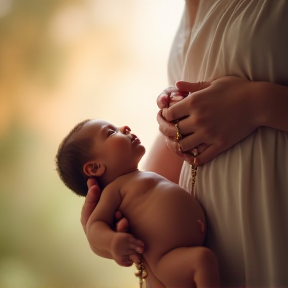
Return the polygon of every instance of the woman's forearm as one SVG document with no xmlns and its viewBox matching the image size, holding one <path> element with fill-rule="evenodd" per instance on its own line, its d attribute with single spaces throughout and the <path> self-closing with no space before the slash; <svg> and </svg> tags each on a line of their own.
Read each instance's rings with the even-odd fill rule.
<svg viewBox="0 0 288 288">
<path fill-rule="evenodd" d="M 183 159 L 174 153 L 166 144 L 165 137 L 159 133 L 153 146 L 142 168 L 159 174 L 173 182 L 178 185 L 181 168 L 183 163 Z"/>
</svg>

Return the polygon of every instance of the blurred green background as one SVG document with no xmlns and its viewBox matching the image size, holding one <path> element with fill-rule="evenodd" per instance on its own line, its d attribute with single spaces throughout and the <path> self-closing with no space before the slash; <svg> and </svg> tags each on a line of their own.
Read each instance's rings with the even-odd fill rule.
<svg viewBox="0 0 288 288">
<path fill-rule="evenodd" d="M 118 125 L 130 125 L 149 151 L 158 128 L 156 121 L 156 97 L 167 85 L 166 69 L 170 46 L 179 23 L 185 1 L 169 0 L 0 0 L 0 288 L 75 288 L 138 287 L 138 282 L 134 275 L 135 268 L 122 268 L 110 260 L 100 258 L 91 252 L 79 221 L 83 199 L 74 195 L 61 183 L 55 170 L 54 159 L 59 143 L 69 130 L 79 121 L 88 118 L 104 118 Z"/>
</svg>

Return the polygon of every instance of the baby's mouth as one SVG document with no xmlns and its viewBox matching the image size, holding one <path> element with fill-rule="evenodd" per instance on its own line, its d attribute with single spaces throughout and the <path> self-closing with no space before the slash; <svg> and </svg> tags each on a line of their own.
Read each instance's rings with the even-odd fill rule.
<svg viewBox="0 0 288 288">
<path fill-rule="evenodd" d="M 131 143 L 132 143 L 136 142 L 141 143 L 140 139 L 134 134 L 131 134 L 132 138 L 131 136 Z"/>
</svg>

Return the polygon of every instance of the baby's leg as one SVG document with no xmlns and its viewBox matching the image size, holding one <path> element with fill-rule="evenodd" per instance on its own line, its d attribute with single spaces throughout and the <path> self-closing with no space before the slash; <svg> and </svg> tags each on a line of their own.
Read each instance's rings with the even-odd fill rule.
<svg viewBox="0 0 288 288">
<path fill-rule="evenodd" d="M 166 288 L 179 288 L 206 287 L 204 288 L 213 287 L 219 287 L 219 279 L 218 266 L 216 257 L 212 251 L 204 247 L 191 247 L 187 248 L 183 247 L 184 248 L 177 248 L 164 255 L 157 261 L 150 261 L 150 267 L 153 272 L 160 281 L 163 282 Z"/>
<path fill-rule="evenodd" d="M 154 275 L 146 261 L 144 259 L 144 265 L 146 272 L 147 270 L 148 276 L 145 280 L 146 282 L 146 288 L 166 288 L 163 283 L 161 283 L 159 279 Z"/>
</svg>

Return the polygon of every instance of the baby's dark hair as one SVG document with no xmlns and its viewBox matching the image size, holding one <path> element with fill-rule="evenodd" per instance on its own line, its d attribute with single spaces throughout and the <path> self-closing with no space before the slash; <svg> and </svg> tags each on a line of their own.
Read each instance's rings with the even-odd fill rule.
<svg viewBox="0 0 288 288">
<path fill-rule="evenodd" d="M 90 119 L 82 121 L 75 126 L 63 140 L 60 144 L 57 152 L 55 161 L 56 163 L 56 169 L 61 179 L 67 187 L 80 196 L 86 196 L 88 189 L 87 185 L 87 181 L 89 177 L 83 172 L 83 165 L 89 160 L 91 156 L 90 152 L 93 144 L 92 140 L 88 136 L 87 138 L 83 137 L 80 139 L 73 139 L 73 135 L 81 129 Z"/>
</svg>

